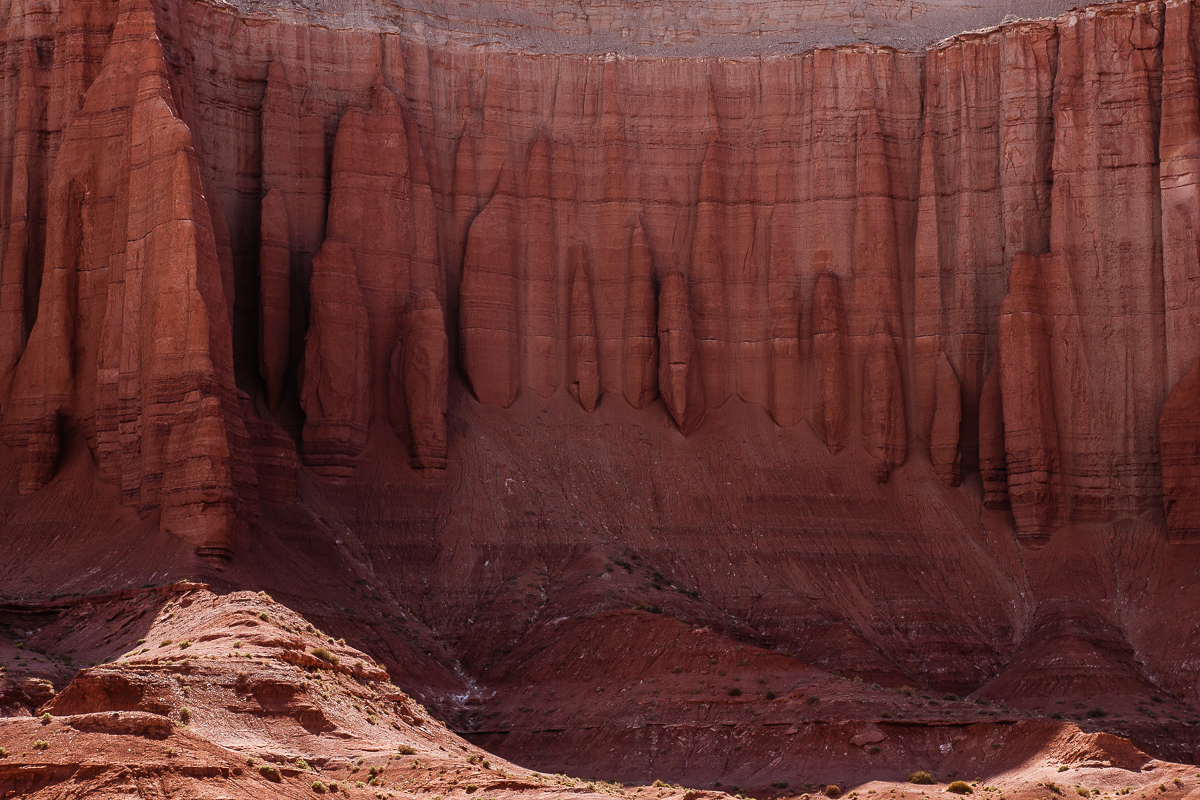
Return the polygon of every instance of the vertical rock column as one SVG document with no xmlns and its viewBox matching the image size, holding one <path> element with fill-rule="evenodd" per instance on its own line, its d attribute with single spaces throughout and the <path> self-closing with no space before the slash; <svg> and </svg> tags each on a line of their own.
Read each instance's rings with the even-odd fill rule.
<svg viewBox="0 0 1200 800">
<path fill-rule="evenodd" d="M 624 371 L 624 393 L 626 401 L 637 410 L 644 407 L 658 397 L 659 354 L 655 320 L 657 316 L 653 277 L 653 264 L 651 252 L 641 225 L 639 222 L 631 231 L 628 259 L 627 301 L 625 307 L 623 357 Z"/>
<path fill-rule="evenodd" d="M 698 426 L 706 411 L 705 390 L 700 373 L 700 360 L 698 356 L 686 280 L 680 273 L 672 272 L 664 278 L 659 294 L 658 332 L 659 346 L 659 390 L 666 406 L 685 437 Z"/>
<path fill-rule="evenodd" d="M 468 235 L 459 294 L 459 326 L 462 363 L 475 396 L 481 402 L 507 407 L 514 402 L 520 389 L 521 355 L 518 327 L 519 310 L 518 275 L 519 244 L 516 238 L 511 195 L 498 193 L 473 222 Z"/>
<path fill-rule="evenodd" d="M 242 430 L 233 376 L 232 336 L 212 220 L 205 198 L 190 131 L 178 116 L 152 7 L 141 0 L 123 1 L 101 68 L 64 132 L 47 193 L 49 214 L 37 319 L 15 370 L 4 432 L 11 442 L 27 445 L 20 490 L 35 491 L 51 477 L 59 445 L 58 425 L 64 420 L 83 433 L 93 450 L 102 479 L 120 484 L 123 501 L 147 514 L 161 508 L 161 529 L 193 544 L 202 555 L 228 555 L 233 544 L 240 490 L 249 503 L 257 480 L 247 455 L 235 473 L 230 457 L 233 429 Z"/>
<path fill-rule="evenodd" d="M 812 299 L 812 357 L 813 365 L 811 389 L 813 397 L 811 404 L 810 423 L 830 451 L 836 454 L 844 448 L 848 432 L 848 368 L 845 349 L 840 292 L 838 279 L 833 273 L 821 273 L 815 282 Z"/>
<path fill-rule="evenodd" d="M 1049 537 L 1058 518 L 1061 502 L 1061 455 L 1056 402 L 1057 396 L 1051 350 L 1054 321 L 1048 313 L 1050 284 L 1046 274 L 1054 269 L 1054 257 L 1021 254 L 1014 260 L 1010 276 L 1010 288 L 1002 307 L 999 320 L 1000 366 L 999 370 L 1008 494 L 1017 526 L 1018 537 L 1029 542 L 1043 542 Z"/>
<path fill-rule="evenodd" d="M 601 391 L 598 345 L 594 307 L 586 257 L 582 248 L 578 246 L 572 250 L 571 257 L 575 264 L 570 293 L 568 388 L 570 392 L 586 411 L 594 411 Z"/>
<path fill-rule="evenodd" d="M 426 289 L 416 298 L 404 318 L 402 336 L 392 357 L 389 381 L 392 399 L 391 417 L 394 428 L 407 428 L 411 438 L 412 465 L 419 469 L 442 469 L 446 467 L 447 449 L 447 431 L 446 427 L 447 393 L 450 366 L 445 320 L 441 304 L 433 291 Z M 404 411 L 394 400 L 402 395 L 404 401 Z"/>
<path fill-rule="evenodd" d="M 366 446 L 371 412 L 369 349 L 369 324 L 353 254 L 347 244 L 328 239 L 313 260 L 311 288 L 311 322 L 305 341 L 304 365 L 301 404 L 306 416 L 302 434 L 303 461 L 319 475 L 336 479 L 349 477 L 357 462 L 357 457 Z"/>
<path fill-rule="evenodd" d="M 1077 521 L 1138 514 L 1161 503 L 1156 409 L 1163 407 L 1166 385 L 1163 260 L 1160 244 L 1159 110 L 1163 23 L 1162 5 L 1135 2 L 1073 12 L 1060 20 L 1054 107 L 1055 119 L 1054 173 L 1050 238 L 1053 260 L 1039 264 L 1046 277 L 1040 287 L 1047 317 L 1063 498 L 1062 514 Z M 1010 439 L 1023 433 L 1010 423 L 1010 394 L 1004 380 L 1005 430 Z M 1009 481 L 1012 488 L 1021 477 L 1009 447 Z M 1005 377 L 1023 368 L 1022 363 L 1005 355 Z"/>
<path fill-rule="evenodd" d="M 291 311 L 291 258 L 286 207 L 281 190 L 271 189 L 264 198 L 261 209 L 260 280 L 259 306 L 260 312 L 260 370 L 266 386 L 268 403 L 272 408 L 277 407 L 284 390 L 284 382 L 289 363 Z"/>
</svg>

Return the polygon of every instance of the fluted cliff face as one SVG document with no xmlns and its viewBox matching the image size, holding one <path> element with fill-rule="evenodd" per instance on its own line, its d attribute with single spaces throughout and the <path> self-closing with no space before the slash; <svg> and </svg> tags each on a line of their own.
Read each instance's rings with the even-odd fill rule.
<svg viewBox="0 0 1200 800">
<path fill-rule="evenodd" d="M 600 401 L 646 408 L 658 395 L 685 435 L 730 399 L 760 405 L 784 428 L 808 422 L 832 452 L 861 445 L 882 481 L 912 458 L 929 459 L 946 485 L 980 469 L 988 505 L 1011 504 L 1019 537 L 1042 542 L 1063 524 L 1164 511 L 1171 537 L 1184 542 L 1200 530 L 1200 511 L 1192 509 L 1194 429 L 1187 376 L 1197 358 L 1198 99 L 1196 10 L 1190 2 L 1121 3 L 955 37 L 913 54 L 871 44 L 733 59 L 507 52 L 421 37 L 420 31 L 326 30 L 285 16 L 248 26 L 236 10 L 206 4 L 68 2 L 48 20 L 13 2 L 6 31 L 5 248 L 0 304 L 6 442 L 25 449 L 21 489 L 32 493 L 52 477 L 63 423 L 84 431 L 106 477 L 144 512 L 203 494 L 207 514 L 254 495 L 254 448 L 244 430 L 278 421 L 297 434 L 300 459 L 325 477 L 349 478 L 367 444 L 373 419 L 386 419 L 435 465 L 443 380 L 460 372 L 480 402 L 509 407 L 523 391 L 545 398 L 564 388 L 589 412 Z M 220 411 L 201 437 L 221 465 L 204 474 L 168 467 L 168 436 L 188 436 L 205 396 L 219 399 Z M 418 295 L 422 332 L 441 314 L 450 349 L 403 342 Z M 417 377 L 416 356 L 446 377 Z"/>
</svg>

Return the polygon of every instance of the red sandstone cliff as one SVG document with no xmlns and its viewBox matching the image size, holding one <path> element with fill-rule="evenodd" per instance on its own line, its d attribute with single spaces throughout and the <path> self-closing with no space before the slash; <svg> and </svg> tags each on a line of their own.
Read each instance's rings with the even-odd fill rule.
<svg viewBox="0 0 1200 800">
<path fill-rule="evenodd" d="M 1197 280 L 1200 219 L 1200 9 L 1189 1 L 1120 3 L 958 36 L 916 52 L 869 44 L 716 56 L 485 45 L 420 25 L 322 25 L 302 12 L 180 0 L 64 1 L 54 13 L 14 0 L 4 21 L 0 100 L 0 422 L 13 477 L 0 501 L 14 575 L 40 569 L 28 552 L 68 553 L 71 537 L 93 536 L 105 568 L 150 574 L 185 551 L 228 558 L 229 575 L 281 574 L 304 558 L 329 570 L 327 589 L 348 582 L 339 564 L 366 563 L 471 675 L 504 675 L 506 655 L 527 637 L 557 637 L 548 621 L 638 604 L 785 648 L 822 665 L 900 682 L 916 671 L 948 690 L 1017 686 L 1058 657 L 1031 640 L 1069 618 L 1069 652 L 1112 654 L 1141 691 L 1151 675 L 1192 696 L 1197 682 L 1186 635 L 1200 613 L 1178 595 L 1200 572 L 1187 544 L 1200 536 L 1200 355 Z M 406 644 L 392 655 L 418 684 L 464 680 L 434 646 Z M 64 559 L 71 576 L 97 568 L 88 558 Z"/>
<path fill-rule="evenodd" d="M 345 34 L 345 51 L 317 42 L 334 34 L 280 19 L 251 34 L 232 9 L 131 0 L 119 5 L 68 3 L 51 33 L 56 53 L 83 48 L 75 66 L 34 53 L 33 34 L 9 22 L 13 124 L 3 146 L 9 195 L 3 287 L 5 440 L 26 450 L 22 489 L 33 492 L 53 476 L 61 425 L 81 426 L 107 475 L 141 510 L 179 506 L 221 517 L 234 502 L 254 503 L 255 455 L 242 430 L 261 416 L 292 428 L 302 459 L 322 475 L 349 477 L 368 441 L 372 422 L 415 407 L 440 408 L 441 379 L 403 380 L 404 315 L 422 291 L 440 304 L 452 358 L 433 360 L 448 374 L 461 371 L 478 401 L 508 407 L 525 390 L 545 398 L 565 386 L 586 409 L 621 400 L 641 410 L 659 394 L 685 434 L 731 398 L 763 406 L 785 428 L 807 420 L 832 450 L 862 446 L 883 480 L 913 457 L 932 460 L 943 483 L 982 468 L 990 503 L 1012 502 L 1019 536 L 1042 541 L 1059 525 L 1166 509 L 1170 536 L 1183 542 L 1200 527 L 1191 505 L 1189 403 L 1166 401 L 1198 356 L 1189 262 L 1195 262 L 1197 63 L 1192 3 L 1123 3 L 956 37 L 914 54 L 864 45 L 750 59 L 664 59 L 504 52 L 361 30 Z M 219 398 L 220 414 L 198 434 L 219 467 L 199 473 L 166 466 L 164 426 L 207 396 Z M 231 522 L 192 523 L 197 542 Z M 277 415 L 250 409 L 243 393 L 260 394 Z M 224 66 L 201 50 L 234 55 Z"/>
</svg>

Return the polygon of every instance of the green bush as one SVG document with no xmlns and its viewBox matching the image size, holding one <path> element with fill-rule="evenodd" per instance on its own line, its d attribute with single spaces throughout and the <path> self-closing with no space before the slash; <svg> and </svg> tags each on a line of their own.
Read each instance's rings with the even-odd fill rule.
<svg viewBox="0 0 1200 800">
<path fill-rule="evenodd" d="M 49 748 L 49 744 L 46 740 L 36 739 L 32 745 L 35 750 L 43 751 Z"/>
<path fill-rule="evenodd" d="M 265 778 L 274 782 L 279 782 L 281 778 L 279 771 L 273 766 L 268 764 L 264 764 L 258 767 L 259 773 Z"/>
<path fill-rule="evenodd" d="M 972 787 L 964 781 L 958 780 L 952 782 L 947 786 L 946 791 L 958 794 L 969 794 L 973 793 Z"/>
<path fill-rule="evenodd" d="M 324 794 L 327 790 L 327 786 L 323 782 L 318 780 L 312 783 L 311 787 L 314 792 L 318 794 Z"/>
</svg>

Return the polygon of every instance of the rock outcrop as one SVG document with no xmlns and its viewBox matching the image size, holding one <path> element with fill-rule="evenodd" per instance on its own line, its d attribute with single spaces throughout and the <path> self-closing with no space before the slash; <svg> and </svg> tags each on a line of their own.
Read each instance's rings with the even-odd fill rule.
<svg viewBox="0 0 1200 800">
<path fill-rule="evenodd" d="M 86 66 L 65 81 L 79 93 L 80 105 L 57 107 L 51 117 L 68 114 L 45 186 L 45 220 L 24 218 L 11 233 L 5 256 L 16 272 L 5 296 L 23 295 L 24 315 L 14 307 L 6 347 L 20 355 L 3 381 L 11 387 L 4 419 L 5 441 L 27 448 L 19 489 L 33 493 L 50 480 L 59 461 L 64 429 L 82 432 L 94 454 L 101 477 L 120 486 L 124 501 L 146 513 L 162 507 L 162 528 L 192 543 L 204 554 L 229 554 L 232 510 L 256 503 L 255 450 L 244 429 L 250 408 L 235 386 L 227 288 L 216 234 L 189 128 L 179 117 L 172 81 L 151 9 L 142 3 L 121 3 L 98 71 Z M 31 260 L 38 255 L 45 265 L 30 286 Z M 31 246 L 32 231 L 44 231 L 44 239 Z M 32 286 L 37 286 L 36 304 L 28 305 Z M 26 272 L 24 289 L 17 273 Z"/>
</svg>

